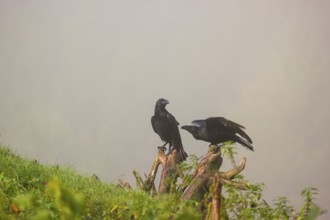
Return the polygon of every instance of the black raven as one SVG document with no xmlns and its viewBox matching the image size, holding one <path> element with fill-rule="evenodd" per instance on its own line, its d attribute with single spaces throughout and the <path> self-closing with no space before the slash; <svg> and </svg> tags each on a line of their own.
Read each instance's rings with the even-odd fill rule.
<svg viewBox="0 0 330 220">
<path fill-rule="evenodd" d="M 170 146 L 170 150 L 171 152 L 172 148 L 177 149 L 179 153 L 180 157 L 180 161 L 184 161 L 188 155 L 187 154 L 184 150 L 183 147 L 178 127 L 179 123 L 178 123 L 173 115 L 168 112 L 165 108 L 168 103 L 169 105 L 169 101 L 161 98 L 156 102 L 154 116 L 152 116 L 151 121 L 152 126 L 154 131 L 160 136 L 161 140 L 165 142 L 166 143 L 162 146 L 165 147 L 169 142 Z"/>
<path fill-rule="evenodd" d="M 210 117 L 204 120 L 195 120 L 191 123 L 195 125 L 186 125 L 181 127 L 189 132 L 193 135 L 195 139 L 210 142 L 211 145 L 216 145 L 223 142 L 230 141 L 237 142 L 253 151 L 255 150 L 251 144 L 253 143 L 251 139 L 242 129 L 245 129 L 245 127 L 241 125 L 227 119 L 223 117 Z"/>
</svg>

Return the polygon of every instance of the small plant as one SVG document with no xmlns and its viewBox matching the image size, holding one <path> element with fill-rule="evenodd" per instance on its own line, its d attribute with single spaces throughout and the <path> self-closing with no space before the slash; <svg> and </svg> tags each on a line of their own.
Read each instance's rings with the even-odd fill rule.
<svg viewBox="0 0 330 220">
<path fill-rule="evenodd" d="M 189 155 L 188 160 L 188 161 L 181 162 L 178 167 L 179 169 L 180 179 L 181 177 L 182 183 L 178 186 L 179 191 L 183 191 L 191 182 L 193 177 L 193 172 L 197 169 L 199 162 L 199 160 L 202 158 L 195 156 L 197 155 Z"/>
</svg>

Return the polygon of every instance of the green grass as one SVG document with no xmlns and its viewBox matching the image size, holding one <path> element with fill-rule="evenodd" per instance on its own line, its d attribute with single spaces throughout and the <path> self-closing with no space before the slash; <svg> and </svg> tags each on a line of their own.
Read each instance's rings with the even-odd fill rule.
<svg viewBox="0 0 330 220">
<path fill-rule="evenodd" d="M 36 161 L 25 159 L 15 154 L 8 148 L 4 147 L 0 147 L 0 219 L 188 219 L 200 219 L 198 212 L 192 202 L 182 202 L 177 196 L 159 197 L 152 197 L 142 191 L 125 189 L 100 181 L 95 178 L 81 175 L 70 167 L 50 166 L 40 164 Z"/>
<path fill-rule="evenodd" d="M 124 219 L 169 219 L 173 220 L 198 219 L 205 217 L 207 209 L 203 213 L 199 212 L 198 203 L 194 201 L 182 201 L 180 192 L 165 196 L 152 196 L 142 191 L 122 188 L 101 181 L 91 176 L 84 176 L 78 173 L 72 168 L 68 167 L 43 165 L 33 160 L 27 160 L 12 152 L 9 148 L 0 146 L 0 220 L 15 219 L 43 220 L 48 219 Z M 248 181 L 241 174 L 236 176 L 236 181 L 244 181 L 247 188 L 243 191 L 229 185 L 224 185 L 223 189 L 222 210 L 222 219 L 290 219 L 311 220 L 325 212 L 313 202 L 319 191 L 311 186 L 306 188 L 300 193 L 304 202 L 300 209 L 295 209 L 285 197 L 281 197 L 270 203 L 262 199 L 264 183 L 253 184 Z M 198 163 L 198 158 L 190 157 L 191 162 L 181 164 L 180 169 L 186 173 L 185 180 L 189 181 L 189 176 Z M 230 159 L 234 153 L 232 148 L 227 149 L 223 151 L 228 153 Z"/>
</svg>

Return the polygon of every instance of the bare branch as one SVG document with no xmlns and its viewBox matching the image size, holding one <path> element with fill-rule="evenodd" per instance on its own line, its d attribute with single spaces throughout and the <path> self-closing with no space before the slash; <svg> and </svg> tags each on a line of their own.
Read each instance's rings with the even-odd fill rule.
<svg viewBox="0 0 330 220">
<path fill-rule="evenodd" d="M 245 182 L 238 182 L 227 179 L 222 177 L 220 180 L 221 184 L 224 185 L 229 185 L 233 186 L 238 189 L 242 190 L 246 190 L 247 188 L 245 184 L 243 183 Z"/>
<path fill-rule="evenodd" d="M 118 179 L 118 181 L 117 186 L 121 188 L 125 188 L 132 189 L 132 188 L 129 183 L 122 180 L 123 179 Z"/>
<path fill-rule="evenodd" d="M 139 173 L 135 170 L 133 170 L 133 175 L 135 176 L 136 182 L 136 186 L 137 188 L 142 190 L 143 188 L 143 181 Z"/>
<path fill-rule="evenodd" d="M 244 170 L 246 162 L 246 158 L 244 157 L 240 160 L 240 164 L 236 167 L 231 170 L 230 170 L 226 172 L 221 172 L 221 176 L 227 179 L 232 179 L 233 177 L 239 173 Z"/>
<path fill-rule="evenodd" d="M 214 178 L 214 180 L 212 188 L 212 199 L 211 212 L 208 218 L 208 219 L 215 220 L 220 220 L 221 212 L 220 214 L 221 200 L 221 194 L 222 188 L 221 181 L 221 177 L 220 173 L 217 173 Z"/>
</svg>

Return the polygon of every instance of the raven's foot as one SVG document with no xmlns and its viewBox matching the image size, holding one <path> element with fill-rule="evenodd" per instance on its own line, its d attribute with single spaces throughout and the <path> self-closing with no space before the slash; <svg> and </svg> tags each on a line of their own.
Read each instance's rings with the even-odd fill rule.
<svg viewBox="0 0 330 220">
<path fill-rule="evenodd" d="M 217 153 L 218 152 L 222 145 L 223 144 L 210 144 L 209 147 L 209 152 L 212 151 L 210 152 Z"/>
<path fill-rule="evenodd" d="M 169 145 L 169 150 L 167 154 L 166 155 L 166 156 L 170 155 L 175 148 L 173 147 L 175 146 Z"/>
<path fill-rule="evenodd" d="M 168 149 L 163 145 L 164 146 L 158 146 L 158 149 L 164 152 Z"/>
</svg>

